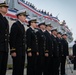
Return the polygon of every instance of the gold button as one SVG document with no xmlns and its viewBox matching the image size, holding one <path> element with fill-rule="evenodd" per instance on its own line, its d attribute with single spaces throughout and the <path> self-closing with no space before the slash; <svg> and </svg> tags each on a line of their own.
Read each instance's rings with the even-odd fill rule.
<svg viewBox="0 0 76 75">
<path fill-rule="evenodd" d="M 6 30 L 7 32 L 7 29 Z"/>
<path fill-rule="evenodd" d="M 7 41 L 7 39 L 4 40 Z"/>
<path fill-rule="evenodd" d="M 7 34 L 4 35 L 7 36 Z"/>
</svg>

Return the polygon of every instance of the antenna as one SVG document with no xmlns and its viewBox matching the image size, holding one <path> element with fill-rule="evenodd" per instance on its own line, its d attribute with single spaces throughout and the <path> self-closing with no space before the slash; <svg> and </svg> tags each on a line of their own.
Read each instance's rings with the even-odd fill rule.
<svg viewBox="0 0 76 75">
<path fill-rule="evenodd" d="M 58 15 L 61 13 L 58 13 L 56 17 L 58 18 Z"/>
</svg>

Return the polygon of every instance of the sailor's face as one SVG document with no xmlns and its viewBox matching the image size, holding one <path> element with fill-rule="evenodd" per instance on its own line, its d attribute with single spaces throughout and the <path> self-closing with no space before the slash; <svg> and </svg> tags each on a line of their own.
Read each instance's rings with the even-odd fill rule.
<svg viewBox="0 0 76 75">
<path fill-rule="evenodd" d="M 31 24 L 35 29 L 37 27 L 37 23 L 35 22 L 31 22 Z"/>
<path fill-rule="evenodd" d="M 0 11 L 4 14 L 6 14 L 8 10 L 8 7 L 0 7 Z"/>
<path fill-rule="evenodd" d="M 23 22 L 25 22 L 26 18 L 26 16 L 22 15 L 19 16 L 19 20 L 21 20 Z"/>
<path fill-rule="evenodd" d="M 65 35 L 62 37 L 65 39 L 67 39 L 67 36 Z"/>
<path fill-rule="evenodd" d="M 41 27 L 44 31 L 46 27 L 45 25 L 44 25 L 40 25 L 40 29 Z"/>
<path fill-rule="evenodd" d="M 60 38 L 61 38 L 61 34 L 57 34 L 57 37 Z"/>
<path fill-rule="evenodd" d="M 55 36 L 57 36 L 57 31 L 53 31 Z"/>
</svg>

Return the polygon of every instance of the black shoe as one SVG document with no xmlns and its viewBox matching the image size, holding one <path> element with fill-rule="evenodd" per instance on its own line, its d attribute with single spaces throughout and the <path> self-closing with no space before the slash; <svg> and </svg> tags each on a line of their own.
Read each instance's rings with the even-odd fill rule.
<svg viewBox="0 0 76 75">
<path fill-rule="evenodd" d="M 73 69 L 76 70 L 76 68 Z"/>
</svg>

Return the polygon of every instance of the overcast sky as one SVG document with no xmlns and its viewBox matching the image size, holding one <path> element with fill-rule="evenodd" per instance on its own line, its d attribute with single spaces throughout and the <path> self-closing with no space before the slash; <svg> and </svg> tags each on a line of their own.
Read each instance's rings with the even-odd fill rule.
<svg viewBox="0 0 76 75">
<path fill-rule="evenodd" d="M 43 9 L 47 11 L 48 12 L 52 13 L 54 15 L 52 16 L 57 16 L 58 14 L 58 19 L 59 17 L 60 21 L 65 20 L 66 22 L 66 23 L 71 30 L 72 31 L 74 40 L 76 39 L 76 0 L 26 0 L 24 1 L 28 1 L 35 5 L 38 9 Z"/>
</svg>

